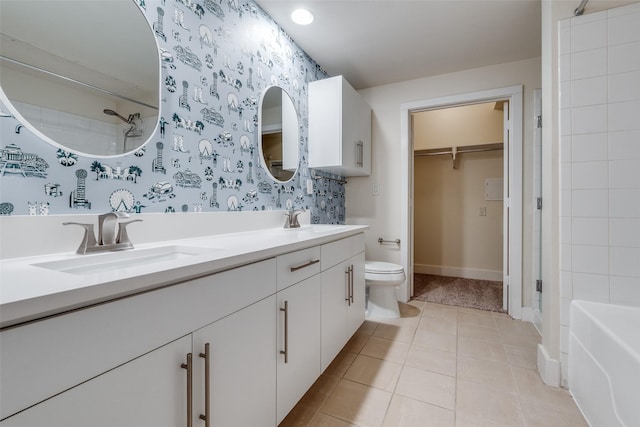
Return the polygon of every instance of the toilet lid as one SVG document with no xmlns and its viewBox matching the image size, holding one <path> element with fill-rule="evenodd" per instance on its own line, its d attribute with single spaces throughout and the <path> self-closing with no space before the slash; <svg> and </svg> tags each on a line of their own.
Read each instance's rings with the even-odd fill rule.
<svg viewBox="0 0 640 427">
<path fill-rule="evenodd" d="M 384 274 L 395 274 L 403 272 L 403 266 L 396 264 L 387 262 L 373 261 L 365 261 L 365 272 L 371 273 Z"/>
</svg>

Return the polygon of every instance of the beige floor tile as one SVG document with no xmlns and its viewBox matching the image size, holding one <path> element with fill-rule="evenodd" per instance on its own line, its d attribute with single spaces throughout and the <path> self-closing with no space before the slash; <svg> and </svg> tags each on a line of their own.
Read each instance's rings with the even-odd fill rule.
<svg viewBox="0 0 640 427">
<path fill-rule="evenodd" d="M 398 382 L 395 393 L 401 395 L 417 400 L 451 410 L 455 410 L 455 396 L 456 382 L 455 378 L 406 366 L 403 369 Z"/>
<path fill-rule="evenodd" d="M 516 367 L 511 367 L 516 385 L 517 389 L 522 399 L 528 399 L 532 401 L 538 401 L 542 404 L 550 406 L 558 405 L 563 406 L 575 406 L 571 397 L 568 391 L 561 388 L 551 387 L 543 383 L 537 371 Z"/>
<path fill-rule="evenodd" d="M 311 423 L 318 411 L 318 409 L 299 403 L 298 403 L 282 421 L 279 425 L 279 427 L 306 427 Z"/>
<path fill-rule="evenodd" d="M 530 349 L 537 350 L 537 347 L 541 340 L 540 336 L 528 335 L 529 334 L 507 333 L 504 332 L 499 334 L 500 335 L 500 339 L 503 344 L 525 347 Z"/>
<path fill-rule="evenodd" d="M 457 308 L 453 306 L 438 304 L 430 303 L 426 302 L 422 309 L 422 316 L 425 317 L 438 318 L 457 319 Z"/>
<path fill-rule="evenodd" d="M 374 321 L 369 320 L 365 320 L 356 332 L 370 335 L 373 334 L 373 333 L 378 326 L 378 323 Z"/>
<path fill-rule="evenodd" d="M 457 311 L 460 313 L 466 313 L 478 316 L 489 317 L 495 317 L 492 311 L 484 310 L 477 309 L 468 307 L 457 307 Z"/>
<path fill-rule="evenodd" d="M 532 335 L 538 338 L 539 334 L 535 327 L 531 322 L 519 321 L 521 320 L 508 319 L 496 318 L 495 321 L 500 334 L 519 334 Z"/>
<path fill-rule="evenodd" d="M 345 421 L 331 416 L 320 412 L 319 411 L 308 426 L 309 427 L 348 427 L 355 425 Z"/>
<path fill-rule="evenodd" d="M 490 314 L 484 314 L 474 313 L 463 311 L 458 311 L 458 325 L 464 325 L 477 326 L 496 329 L 495 318 Z M 490 313 L 489 311 L 484 313 Z"/>
<path fill-rule="evenodd" d="M 363 427 L 377 427 L 381 426 L 392 396 L 389 392 L 343 379 L 338 384 L 320 409 L 321 412 Z"/>
<path fill-rule="evenodd" d="M 416 327 L 402 327 L 397 325 L 379 324 L 375 331 L 374 330 L 373 335 L 391 340 L 399 341 L 408 343 L 412 343 L 415 332 Z"/>
<path fill-rule="evenodd" d="M 463 419 L 474 420 L 479 423 L 485 421 L 502 426 L 514 427 L 525 426 L 525 422 L 522 413 L 519 400 L 516 393 L 503 392 L 494 391 L 488 392 L 485 386 L 467 381 L 458 380 L 456 398 L 456 415 Z"/>
<path fill-rule="evenodd" d="M 551 403 L 541 401 L 532 399 L 520 398 L 521 407 L 528 427 L 544 427 L 551 426 L 574 427 L 588 427 L 588 424 L 575 404 L 569 394 Z"/>
<path fill-rule="evenodd" d="M 311 407 L 317 410 L 321 406 L 340 380 L 338 377 L 331 375 L 325 375 L 320 376 L 314 383 L 301 399 L 300 401 L 303 405 Z"/>
<path fill-rule="evenodd" d="M 361 350 L 361 354 L 401 364 L 404 362 L 410 346 L 408 343 L 398 341 L 394 341 L 383 338 L 372 336 Z"/>
<path fill-rule="evenodd" d="M 481 385 L 488 389 L 506 392 L 516 392 L 517 390 L 510 366 L 506 364 L 487 360 L 458 357 L 457 366 L 457 377 L 458 381 L 467 381 L 476 383 Z"/>
<path fill-rule="evenodd" d="M 419 317 L 421 316 L 421 307 L 413 304 L 407 304 L 399 302 L 399 308 L 401 315 L 402 318 Z"/>
<path fill-rule="evenodd" d="M 413 343 L 431 348 L 449 352 L 456 353 L 457 344 L 457 340 L 455 335 L 446 334 L 429 331 L 422 329 L 417 329 L 415 334 Z"/>
<path fill-rule="evenodd" d="M 499 312 L 491 312 L 493 317 L 498 319 L 502 319 L 513 320 L 507 313 Z"/>
<path fill-rule="evenodd" d="M 343 351 L 347 351 L 355 353 L 359 353 L 370 338 L 370 334 L 356 332 L 347 343 L 343 349 Z"/>
<path fill-rule="evenodd" d="M 425 301 L 417 300 L 411 300 L 406 304 L 420 309 L 422 312 L 422 310 L 424 307 L 426 302 Z M 402 304 L 401 302 L 400 304 Z"/>
<path fill-rule="evenodd" d="M 458 356 L 463 357 L 487 360 L 507 364 L 507 357 L 502 344 L 495 343 L 474 338 L 460 336 L 458 339 Z"/>
<path fill-rule="evenodd" d="M 357 354 L 349 351 L 343 350 L 337 355 L 328 367 L 324 370 L 324 375 L 332 375 L 342 377 L 357 356 Z"/>
<path fill-rule="evenodd" d="M 489 420 L 483 419 L 476 416 L 470 415 L 465 414 L 458 411 L 456 414 L 456 427 L 505 427 L 503 424 Z"/>
<path fill-rule="evenodd" d="M 345 379 L 388 391 L 393 392 L 394 390 L 402 369 L 402 365 L 395 363 L 367 356 L 360 354 L 354 361 L 344 376 Z"/>
<path fill-rule="evenodd" d="M 464 336 L 482 340 L 491 342 L 496 343 L 502 343 L 502 339 L 498 333 L 497 329 L 478 326 L 473 325 L 469 324 L 458 324 L 458 336 Z"/>
<path fill-rule="evenodd" d="M 447 318 L 423 317 L 418 324 L 418 328 L 433 332 L 444 333 L 453 335 L 457 335 L 457 318 Z"/>
<path fill-rule="evenodd" d="M 394 395 L 384 420 L 383 427 L 454 427 L 454 412 L 440 407 L 398 395 Z"/>
<path fill-rule="evenodd" d="M 518 346 L 515 346 L 507 344 L 503 344 L 503 346 L 508 362 L 511 366 L 515 366 L 535 370 L 537 369 L 537 356 L 536 351 L 530 348 Z"/>
<path fill-rule="evenodd" d="M 385 319 L 381 318 L 375 319 L 371 319 L 380 324 L 394 325 L 399 327 L 403 327 L 416 328 L 420 319 L 420 316 L 412 316 L 410 317 L 391 318 Z"/>
<path fill-rule="evenodd" d="M 448 352 L 414 344 L 410 347 L 409 352 L 405 361 L 405 365 L 420 369 L 454 377 L 456 376 L 456 364 L 457 362 L 455 353 Z"/>
</svg>

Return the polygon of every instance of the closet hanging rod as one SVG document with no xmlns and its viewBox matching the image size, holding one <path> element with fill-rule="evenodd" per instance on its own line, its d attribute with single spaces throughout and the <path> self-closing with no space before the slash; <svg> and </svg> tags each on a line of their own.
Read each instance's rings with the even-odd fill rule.
<svg viewBox="0 0 640 427">
<path fill-rule="evenodd" d="M 436 149 L 418 150 L 414 151 L 414 156 L 424 156 L 447 155 L 453 155 L 455 150 L 455 154 L 477 152 L 491 151 L 502 150 L 504 149 L 502 141 L 501 143 L 486 144 L 462 147 L 454 147 L 450 149 L 443 151 L 443 149 Z"/>
<path fill-rule="evenodd" d="M 4 60 L 31 70 L 37 71 L 69 82 L 83 86 L 102 93 L 134 103 L 151 109 L 158 110 L 158 107 L 133 99 L 93 85 L 69 77 L 32 65 L 1 55 L 0 56 L 0 60 Z"/>
</svg>

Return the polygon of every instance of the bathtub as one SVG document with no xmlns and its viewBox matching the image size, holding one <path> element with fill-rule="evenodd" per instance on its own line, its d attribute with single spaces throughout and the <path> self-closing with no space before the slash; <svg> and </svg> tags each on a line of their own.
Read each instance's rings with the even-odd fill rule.
<svg viewBox="0 0 640 427">
<path fill-rule="evenodd" d="M 568 376 L 569 390 L 586 419 L 592 427 L 612 427 L 616 426 L 635 427 L 640 426 L 640 308 L 575 300 L 571 302 L 570 319 Z"/>
</svg>

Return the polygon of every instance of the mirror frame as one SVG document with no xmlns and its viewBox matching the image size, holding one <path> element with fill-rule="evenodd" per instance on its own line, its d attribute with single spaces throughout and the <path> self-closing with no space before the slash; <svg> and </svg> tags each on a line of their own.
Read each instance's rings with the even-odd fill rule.
<svg viewBox="0 0 640 427">
<path fill-rule="evenodd" d="M 286 183 L 291 181 L 294 179 L 300 168 L 300 146 L 299 142 L 300 138 L 300 119 L 292 98 L 284 88 L 276 85 L 272 85 L 265 88 L 260 95 L 260 100 L 258 106 L 258 146 L 261 165 L 271 179 L 278 183 Z M 296 168 L 289 179 L 283 181 L 275 177 L 268 166 L 263 149 L 263 104 L 268 91 L 275 88 L 279 89 L 281 94 L 285 94 L 291 105 L 291 109 L 295 114 L 296 121 L 295 126 L 287 126 L 287 130 L 295 129 Z M 284 142 L 285 124 L 283 119 L 282 133 L 283 135 L 283 162 L 285 149 Z"/>
<path fill-rule="evenodd" d="M 154 126 L 147 139 L 133 148 L 125 152 L 113 154 L 95 154 L 66 146 L 61 142 L 55 140 L 41 131 L 32 124 L 22 114 L 13 104 L 12 100 L 8 97 L 1 85 L 0 88 L 0 100 L 13 116 L 30 132 L 42 140 L 56 148 L 75 153 L 81 156 L 91 158 L 118 158 L 130 155 L 140 150 L 153 139 L 159 127 L 162 114 L 162 67 L 161 50 L 151 23 L 147 19 L 146 15 L 139 5 L 136 0 L 130 0 L 131 4 L 134 6 L 146 25 L 146 27 L 152 36 L 156 54 L 156 69 L 158 77 L 157 94 L 157 114 Z M 103 90 L 98 88 L 93 90 Z"/>
</svg>

